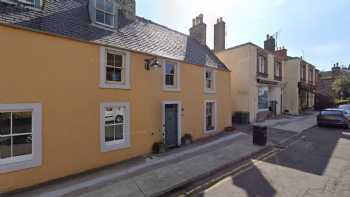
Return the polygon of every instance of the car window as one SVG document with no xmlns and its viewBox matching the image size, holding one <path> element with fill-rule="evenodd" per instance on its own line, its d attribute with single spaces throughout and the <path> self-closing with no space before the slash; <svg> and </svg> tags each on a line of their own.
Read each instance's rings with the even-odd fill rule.
<svg viewBox="0 0 350 197">
<path fill-rule="evenodd" d="M 323 111 L 322 110 L 321 115 L 341 115 L 344 113 L 341 111 Z"/>
<path fill-rule="evenodd" d="M 342 105 L 338 107 L 341 109 L 350 110 L 350 105 Z"/>
</svg>

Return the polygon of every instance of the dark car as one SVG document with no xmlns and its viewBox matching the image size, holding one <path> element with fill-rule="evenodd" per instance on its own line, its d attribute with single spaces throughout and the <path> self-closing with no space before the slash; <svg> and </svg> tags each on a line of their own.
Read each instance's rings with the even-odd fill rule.
<svg viewBox="0 0 350 197">
<path fill-rule="evenodd" d="M 349 120 L 346 116 L 347 112 L 344 110 L 339 108 L 335 108 L 333 109 L 326 109 L 320 112 L 320 113 L 317 118 L 318 127 L 319 126 L 341 126 L 345 128 L 349 128 Z"/>
</svg>

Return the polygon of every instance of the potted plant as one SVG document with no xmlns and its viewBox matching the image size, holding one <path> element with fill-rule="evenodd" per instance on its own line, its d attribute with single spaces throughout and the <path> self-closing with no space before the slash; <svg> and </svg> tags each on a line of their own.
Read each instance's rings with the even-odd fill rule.
<svg viewBox="0 0 350 197">
<path fill-rule="evenodd" d="M 153 148 L 153 153 L 158 154 L 160 154 L 166 152 L 168 148 L 166 144 L 162 142 L 156 142 L 158 143 L 154 143 L 153 147 L 152 150 Z"/>
<path fill-rule="evenodd" d="M 181 139 L 181 144 L 184 145 L 188 145 L 192 144 L 193 140 L 192 135 L 190 134 L 185 134 Z"/>
</svg>

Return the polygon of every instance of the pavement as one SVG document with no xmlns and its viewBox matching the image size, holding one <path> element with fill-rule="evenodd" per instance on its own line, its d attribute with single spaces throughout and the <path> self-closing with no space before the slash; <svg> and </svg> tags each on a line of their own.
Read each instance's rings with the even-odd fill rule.
<svg viewBox="0 0 350 197">
<path fill-rule="evenodd" d="M 250 168 L 228 177 L 224 178 L 213 185 L 192 196 L 202 197 L 229 197 L 233 196 L 242 197 L 275 196 L 290 197 L 350 197 L 350 130 L 346 130 L 337 128 L 324 128 L 314 127 L 302 132 L 298 139 L 289 145 L 287 149 L 281 150 L 264 159 L 256 160 Z"/>
<path fill-rule="evenodd" d="M 238 132 L 234 133 L 225 133 L 220 136 L 204 142 L 199 142 L 184 148 L 172 150 L 164 155 L 155 155 L 136 161 L 132 161 L 119 165 L 113 166 L 83 175 L 66 179 L 49 184 L 7 195 L 16 197 L 27 196 L 46 196 L 50 197 L 61 196 L 83 196 L 81 197 L 109 196 L 118 197 L 131 196 L 135 197 L 154 196 L 165 194 L 173 189 L 190 182 L 194 181 L 215 171 L 227 165 L 229 165 L 260 151 L 267 147 L 256 146 L 252 144 L 252 137 L 244 133 Z"/>
<path fill-rule="evenodd" d="M 172 191 L 185 186 L 210 175 L 227 167 L 233 165 L 258 153 L 268 149 L 273 145 L 282 143 L 288 139 L 300 134 L 304 128 L 304 130 L 314 126 L 316 124 L 314 116 L 295 117 L 265 122 L 269 128 L 269 145 L 264 147 L 252 145 L 251 127 L 246 127 L 250 129 L 240 129 L 245 132 L 225 132 L 215 137 L 200 141 L 188 146 L 183 147 L 179 149 L 174 149 L 164 154 L 158 155 L 153 155 L 128 161 L 90 172 L 56 181 L 43 185 L 7 195 L 16 197 L 27 196 L 44 196 L 42 197 L 69 196 L 91 197 L 100 196 L 117 197 L 132 196 L 139 197 L 166 195 L 170 194 Z"/>
</svg>

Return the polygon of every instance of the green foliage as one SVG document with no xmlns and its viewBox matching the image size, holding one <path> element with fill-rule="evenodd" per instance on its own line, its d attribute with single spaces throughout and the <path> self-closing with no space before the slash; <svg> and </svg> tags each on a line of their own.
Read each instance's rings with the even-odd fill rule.
<svg viewBox="0 0 350 197">
<path fill-rule="evenodd" d="M 349 97 L 350 95 L 350 78 L 346 76 L 339 77 L 341 78 L 336 79 L 332 85 L 332 89 L 334 93 L 334 96 L 338 98 L 345 97 Z"/>
<path fill-rule="evenodd" d="M 343 100 L 341 99 L 337 99 L 336 102 L 337 107 L 339 105 L 350 104 L 350 99 Z"/>
</svg>

